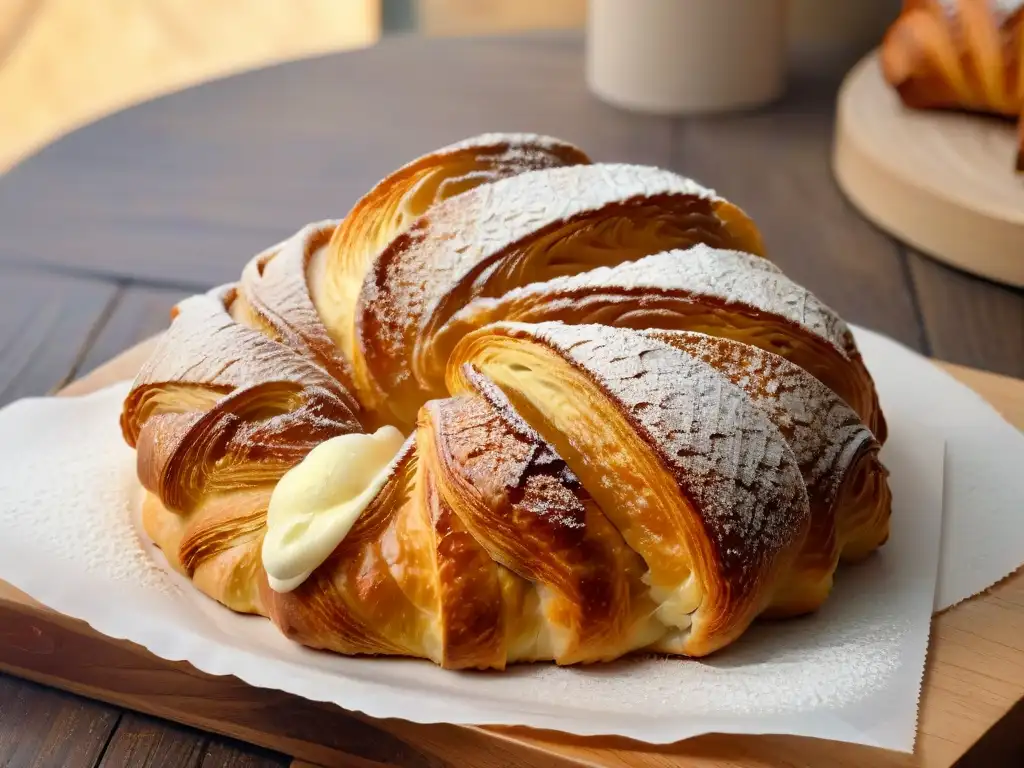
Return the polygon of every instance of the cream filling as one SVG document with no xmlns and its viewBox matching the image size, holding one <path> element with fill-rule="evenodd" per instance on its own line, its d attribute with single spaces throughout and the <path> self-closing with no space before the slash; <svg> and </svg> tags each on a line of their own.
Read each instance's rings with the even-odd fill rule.
<svg viewBox="0 0 1024 768">
<path fill-rule="evenodd" d="M 301 462 L 284 474 L 273 491 L 268 508 L 265 536 L 262 547 L 262 562 L 272 589 L 278 592 L 289 592 L 301 585 L 317 567 L 323 563 L 342 542 L 360 516 L 380 492 L 393 472 L 395 460 L 405 440 L 400 430 L 386 425 L 372 434 L 347 434 L 332 438 L 315 447 Z"/>
<path fill-rule="evenodd" d="M 690 628 L 694 612 L 700 607 L 703 597 L 703 589 L 692 572 L 682 584 L 667 586 L 660 586 L 651 584 L 650 574 L 645 574 L 643 580 L 650 588 L 650 596 L 657 605 L 655 616 L 662 624 L 671 629 L 686 630 Z"/>
</svg>

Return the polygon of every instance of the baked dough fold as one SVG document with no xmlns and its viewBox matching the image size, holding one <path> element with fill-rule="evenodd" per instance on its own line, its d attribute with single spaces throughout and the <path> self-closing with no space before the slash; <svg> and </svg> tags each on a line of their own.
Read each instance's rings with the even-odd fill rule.
<svg viewBox="0 0 1024 768">
<path fill-rule="evenodd" d="M 770 263 L 754 221 L 720 195 L 676 173 L 643 166 L 595 163 L 567 142 L 530 134 L 486 135 L 427 154 L 384 179 L 343 218 L 315 222 L 251 259 L 238 282 L 183 301 L 124 402 L 121 425 L 146 492 L 141 523 L 169 562 L 200 590 L 232 610 L 263 615 L 294 642 L 335 653 L 418 657 L 452 669 L 501 669 L 519 662 L 594 663 L 642 651 L 701 657 L 730 645 L 759 617 L 789 617 L 816 610 L 829 595 L 839 563 L 863 560 L 886 542 L 891 496 L 879 452 L 887 429 L 874 385 L 843 319 Z M 383 425 L 392 425 L 384 459 L 401 446 L 361 495 L 338 538 L 320 540 L 313 566 L 270 579 L 261 552 L 282 531 L 319 536 L 311 518 L 266 537 L 299 465 L 314 473 L 302 492 L 323 502 L 329 478 L 307 457 L 324 443 L 352 445 Z M 335 457 L 325 474 L 346 472 Z"/>
</svg>

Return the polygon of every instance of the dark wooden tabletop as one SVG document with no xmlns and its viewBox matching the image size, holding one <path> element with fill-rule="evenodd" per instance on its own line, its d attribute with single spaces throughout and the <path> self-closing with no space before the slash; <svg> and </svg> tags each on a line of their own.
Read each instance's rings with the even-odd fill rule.
<svg viewBox="0 0 1024 768">
<path fill-rule="evenodd" d="M 424 151 L 485 130 L 537 131 L 575 141 L 597 159 L 654 163 L 693 176 L 743 206 L 762 227 L 773 260 L 853 322 L 868 326 L 934 357 L 1024 378 L 1024 293 L 979 280 L 935 263 L 894 241 L 861 218 L 840 194 L 828 169 L 836 75 L 797 76 L 783 102 L 751 113 L 683 120 L 627 114 L 598 103 L 585 89 L 579 36 L 546 34 L 507 39 L 461 40 L 391 39 L 372 49 L 292 63 L 222 80 L 132 108 L 69 135 L 0 178 L 0 403 L 52 391 L 165 325 L 170 307 L 187 294 L 236 278 L 249 256 L 312 220 L 342 216 L 361 193 L 389 171 Z M 287 764 L 286 758 L 11 678 L 0 677 L 0 766 L 255 766 Z"/>
</svg>

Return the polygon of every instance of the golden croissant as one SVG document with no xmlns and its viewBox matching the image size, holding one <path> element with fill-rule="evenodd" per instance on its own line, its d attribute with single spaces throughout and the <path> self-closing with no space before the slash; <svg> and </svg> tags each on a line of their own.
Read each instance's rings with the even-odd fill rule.
<svg viewBox="0 0 1024 768">
<path fill-rule="evenodd" d="M 727 647 L 759 617 L 791 617 L 814 611 L 828 598 L 839 562 L 864 560 L 888 538 L 891 500 L 886 469 L 878 458 L 886 427 L 873 381 L 842 318 L 770 263 L 757 227 L 741 209 L 690 179 L 654 167 L 593 163 L 578 147 L 544 136 L 488 134 L 430 153 L 386 177 L 341 220 L 314 223 L 250 260 L 239 282 L 183 301 L 124 402 L 121 423 L 146 491 L 142 520 L 148 536 L 198 589 L 233 610 L 267 616 L 289 639 L 336 653 L 422 657 L 448 668 L 502 669 L 515 662 L 589 663 L 641 652 L 702 656 Z"/>
<path fill-rule="evenodd" d="M 908 107 L 923 109 L 951 109 L 1018 118 L 1019 142 L 1015 170 L 1024 173 L 1024 2 L 1020 0 L 904 0 L 902 12 L 887 32 L 880 50 L 883 74 Z"/>
</svg>

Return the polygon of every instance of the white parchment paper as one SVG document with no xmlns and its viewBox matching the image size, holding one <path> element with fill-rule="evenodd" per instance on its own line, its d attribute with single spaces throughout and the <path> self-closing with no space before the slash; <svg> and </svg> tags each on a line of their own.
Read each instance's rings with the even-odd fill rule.
<svg viewBox="0 0 1024 768">
<path fill-rule="evenodd" d="M 855 335 L 869 370 L 874 378 L 887 416 L 898 406 L 899 418 L 927 425 L 940 431 L 947 447 L 941 563 L 935 600 L 935 610 L 942 610 L 984 590 L 1017 570 L 1024 561 L 1024 435 L 1002 417 L 980 396 L 923 357 L 884 336 L 855 327 Z"/>
<path fill-rule="evenodd" d="M 1024 523 L 1012 516 L 1021 497 L 1024 440 L 973 394 L 915 354 L 873 333 L 857 332 L 868 365 L 877 381 L 891 432 L 882 456 L 892 472 L 894 505 L 891 541 L 865 565 L 841 569 L 833 596 L 816 616 L 756 626 L 734 645 L 708 660 L 634 659 L 601 666 L 563 669 L 548 665 L 517 666 L 503 673 L 449 672 L 417 660 L 346 658 L 310 651 L 285 640 L 262 618 L 237 616 L 199 594 L 169 568 L 133 522 L 139 494 L 132 453 L 121 440 L 116 420 L 127 384 L 81 398 L 23 400 L 0 412 L 0 577 L 54 609 L 85 620 L 100 632 L 139 643 L 160 657 L 188 661 L 200 669 L 382 717 L 467 724 L 518 724 L 582 734 L 616 734 L 654 742 L 669 742 L 706 732 L 785 733 L 856 742 L 906 751 L 913 747 L 918 699 L 936 583 L 942 514 L 944 444 L 949 443 L 945 527 L 948 536 L 968 527 L 981 531 L 945 548 L 941 582 L 947 600 L 974 593 L 1009 573 L 1024 557 L 1010 542 L 1024 540 Z"/>
</svg>

